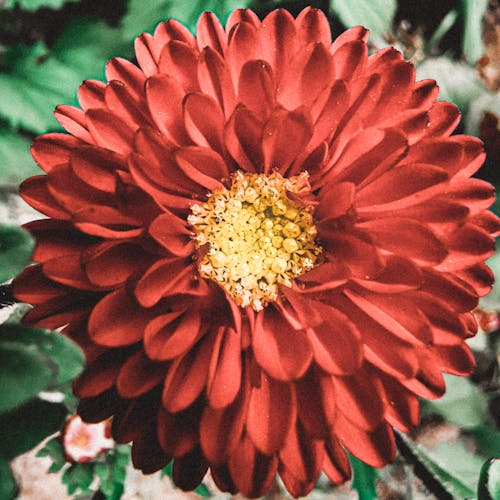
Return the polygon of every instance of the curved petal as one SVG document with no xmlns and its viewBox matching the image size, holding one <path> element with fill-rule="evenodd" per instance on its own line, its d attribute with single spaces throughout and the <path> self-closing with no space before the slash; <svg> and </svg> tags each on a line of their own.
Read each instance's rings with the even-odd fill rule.
<svg viewBox="0 0 500 500">
<path fill-rule="evenodd" d="M 303 330 L 296 330 L 286 321 L 278 310 L 271 306 L 258 313 L 252 336 L 252 347 L 258 364 L 271 376 L 279 380 L 287 381 L 299 378 L 305 373 L 312 359 L 312 352 L 310 344 Z"/>
</svg>

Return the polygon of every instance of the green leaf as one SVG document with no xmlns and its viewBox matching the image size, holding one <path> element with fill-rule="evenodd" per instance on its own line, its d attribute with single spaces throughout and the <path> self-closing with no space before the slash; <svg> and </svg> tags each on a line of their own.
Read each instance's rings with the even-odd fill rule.
<svg viewBox="0 0 500 500">
<path fill-rule="evenodd" d="M 0 344 L 0 412 L 4 412 L 12 410 L 20 405 L 33 398 L 41 391 L 47 388 L 53 377 L 53 371 L 49 366 L 47 362 L 47 358 L 42 354 L 33 346 L 27 346 L 17 342 L 8 342 L 2 341 Z"/>
<path fill-rule="evenodd" d="M 57 370 L 57 377 L 55 381 L 56 385 L 62 384 L 71 380 L 80 374 L 83 369 L 85 360 L 83 353 L 76 343 L 59 333 L 41 329 L 28 328 L 20 325 L 0 325 L 0 339 L 12 342 L 19 342 L 28 347 L 34 347 L 47 356 L 51 366 L 56 366 Z"/>
<path fill-rule="evenodd" d="M 397 7 L 397 0 L 330 0 L 330 8 L 338 17 L 347 28 L 360 25 L 369 29 L 373 35 L 380 37 L 387 33 L 391 33 L 393 20 Z"/>
<path fill-rule="evenodd" d="M 63 424 L 67 414 L 63 405 L 48 402 L 36 399 L 10 412 L 0 415 L 0 429 L 2 429 L 2 439 L 0 442 L 0 456 L 10 459 L 31 449 L 41 442 L 46 437 L 60 429 Z"/>
<path fill-rule="evenodd" d="M 10 186 L 17 187 L 25 178 L 42 173 L 36 165 L 29 152 L 31 141 L 25 137 L 19 134 L 9 130 L 4 127 L 0 127 L 0 163 L 2 171 L 0 183 L 3 186 Z"/>
<path fill-rule="evenodd" d="M 500 431 L 487 424 L 484 424 L 468 431 L 472 434 L 478 447 L 479 451 L 483 456 L 488 457 L 497 456 L 500 449 Z"/>
<path fill-rule="evenodd" d="M 5 9 L 11 9 L 17 5 L 23 10 L 30 11 L 35 11 L 41 8 L 60 9 L 65 3 L 72 2 L 77 2 L 80 0 L 5 0 Z"/>
<path fill-rule="evenodd" d="M 83 79 L 94 78 L 103 79 L 105 75 L 105 64 L 110 58 L 119 56 L 124 57 L 133 57 L 133 44 L 128 41 L 124 43 L 121 39 L 120 29 L 109 27 L 104 21 L 90 18 L 77 18 L 69 24 L 53 45 L 51 55 L 66 66 L 78 73 L 78 80 L 75 84 L 71 84 L 72 93 L 76 93 L 77 87 Z"/>
<path fill-rule="evenodd" d="M 12 278 L 20 272 L 25 267 L 29 264 L 31 254 L 33 246 L 33 240 L 27 232 L 18 227 L 11 226 L 0 224 L 0 282 L 4 282 Z"/>
<path fill-rule="evenodd" d="M 85 493 L 88 492 L 94 477 L 94 468 L 92 463 L 77 463 L 66 469 L 63 475 L 63 482 L 67 485 L 68 493 L 70 494 L 74 493 L 78 489 Z"/>
<path fill-rule="evenodd" d="M 54 437 L 54 438 L 46 442 L 43 448 L 39 450 L 36 456 L 38 457 L 49 456 L 53 463 L 48 472 L 56 472 L 62 468 L 67 462 L 63 447 L 59 438 L 60 437 Z"/>
<path fill-rule="evenodd" d="M 352 488 L 358 492 L 359 500 L 372 500 L 377 498 L 376 486 L 376 482 L 379 476 L 378 470 L 368 465 L 351 455 L 350 458 L 351 465 L 353 472 L 353 479 Z"/>
<path fill-rule="evenodd" d="M 477 478 L 482 465 L 482 459 L 474 455 L 467 451 L 462 443 L 458 441 L 454 443 L 441 443 L 432 449 L 428 449 L 412 441 L 403 434 L 399 434 L 401 438 L 420 462 L 453 498 L 458 498 L 462 499 L 474 497 Z"/>
<path fill-rule="evenodd" d="M 22 46 L 8 47 L 3 57 L 5 69 L 0 75 L 0 117 L 4 119 L 14 128 L 20 127 L 35 133 L 42 133 L 59 128 L 52 116 L 53 109 L 59 104 L 75 104 L 77 88 L 84 79 L 102 77 L 106 60 L 113 56 L 120 55 L 123 47 L 118 30 L 107 26 L 103 21 L 87 19 L 77 19 L 69 25 L 50 51 L 41 42 L 31 47 Z"/>
<path fill-rule="evenodd" d="M 106 463 L 96 463 L 94 467 L 95 474 L 101 481 L 105 481 L 110 477 L 111 471 L 110 466 Z"/>
<path fill-rule="evenodd" d="M 459 426 L 464 429 L 469 429 L 483 424 L 488 411 L 488 402 L 486 396 L 478 390 L 476 386 L 467 378 L 454 376 L 445 374 L 444 376 L 446 383 L 446 392 L 439 400 L 427 401 L 423 403 L 428 411 L 435 413 L 441 416 L 446 420 Z"/>
<path fill-rule="evenodd" d="M 477 77 L 474 69 L 464 63 L 452 60 L 445 56 L 434 58 L 426 58 L 417 68 L 417 80 L 430 78 L 436 80 L 439 87 L 439 100 L 444 100 L 453 102 L 458 106 L 462 113 L 466 112 L 469 106 L 485 89 Z"/>
<path fill-rule="evenodd" d="M 16 489 L 16 484 L 14 478 L 10 469 L 9 463 L 7 460 L 0 458 L 0 498 L 4 500 L 9 500 L 15 497 Z"/>
<path fill-rule="evenodd" d="M 209 497 L 211 496 L 210 492 L 208 488 L 205 484 L 201 483 L 193 492 L 203 497 Z"/>
<path fill-rule="evenodd" d="M 494 284 L 491 292 L 485 297 L 481 299 L 481 305 L 486 309 L 496 310 L 500 301 L 500 280 L 497 279 Z M 498 250 L 486 263 L 497 277 L 500 276 L 500 253 Z"/>
<path fill-rule="evenodd" d="M 124 487 L 123 483 L 110 482 L 105 492 L 101 488 L 101 491 L 107 500 L 119 500 L 123 494 L 124 492 Z"/>
<path fill-rule="evenodd" d="M 128 10 L 122 21 L 122 33 L 124 39 L 129 40 L 144 32 L 152 32 L 157 24 L 170 18 L 174 18 L 182 22 L 194 31 L 199 15 L 204 11 L 212 11 L 224 22 L 230 12 L 237 8 L 244 8 L 250 5 L 252 1 L 238 0 L 128 0 Z"/>
<path fill-rule="evenodd" d="M 164 476 L 166 475 L 167 476 L 171 478 L 172 478 L 173 470 L 173 461 L 170 461 L 161 471 L 161 475 Z"/>
<path fill-rule="evenodd" d="M 430 38 L 428 43 L 429 47 L 433 47 L 438 45 L 446 34 L 452 28 L 456 21 L 458 17 L 458 11 L 454 9 L 448 12 Z"/>
<path fill-rule="evenodd" d="M 495 500 L 500 498 L 500 459 L 496 458 L 497 459 L 491 459 L 483 464 L 480 474 L 478 486 L 478 500 Z"/>
<path fill-rule="evenodd" d="M 466 59 L 469 63 L 474 65 L 481 56 L 483 52 L 482 33 L 482 18 L 485 12 L 488 0 L 462 0 L 461 4 L 462 16 L 464 24 L 464 30 L 462 47 L 462 51 Z"/>
</svg>

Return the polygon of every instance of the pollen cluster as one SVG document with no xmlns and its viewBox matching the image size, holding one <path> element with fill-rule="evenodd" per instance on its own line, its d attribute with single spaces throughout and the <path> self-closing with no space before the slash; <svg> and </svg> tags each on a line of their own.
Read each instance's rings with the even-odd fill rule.
<svg viewBox="0 0 500 500">
<path fill-rule="evenodd" d="M 194 229 L 194 239 L 198 247 L 207 246 L 207 250 L 199 262 L 199 275 L 216 281 L 241 307 L 251 306 L 257 312 L 277 298 L 279 285 L 291 287 L 292 279 L 313 268 L 322 249 L 316 242 L 317 231 L 313 223 L 312 208 L 291 200 L 286 193 L 298 193 L 310 188 L 306 173 L 286 179 L 276 172 L 269 175 L 244 173 L 238 170 L 232 177 L 231 187 L 214 190 L 205 203 L 192 205 L 188 221 Z"/>
</svg>

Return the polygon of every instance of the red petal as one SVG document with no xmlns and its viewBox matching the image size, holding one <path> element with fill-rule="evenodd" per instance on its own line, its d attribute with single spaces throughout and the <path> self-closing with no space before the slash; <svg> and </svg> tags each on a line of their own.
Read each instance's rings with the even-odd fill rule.
<svg viewBox="0 0 500 500">
<path fill-rule="evenodd" d="M 458 345 L 436 346 L 438 352 L 441 358 L 441 368 L 444 372 L 459 376 L 466 376 L 471 374 L 475 365 L 475 359 L 469 347 L 464 342 Z"/>
<path fill-rule="evenodd" d="M 322 369 L 331 374 L 336 375 L 342 374 L 343 375 L 355 372 L 360 366 L 362 361 L 361 342 L 361 335 L 353 322 L 341 312 L 318 301 L 311 301 L 310 305 L 324 320 L 321 324 L 307 329 L 308 338 L 311 343 L 315 360 Z"/>
<path fill-rule="evenodd" d="M 324 472 L 333 483 L 340 484 L 349 479 L 351 475 L 350 464 L 348 457 L 344 450 L 336 438 L 331 437 L 325 445 L 325 453 L 322 468 Z"/>
<path fill-rule="evenodd" d="M 180 294 L 198 295 L 200 294 L 204 295 L 206 290 L 206 281 L 198 279 L 192 262 L 186 263 L 183 259 L 175 258 L 166 258 L 158 261 L 149 268 L 138 281 L 135 290 L 135 294 L 139 303 L 145 307 L 151 307 L 165 297 Z"/>
<path fill-rule="evenodd" d="M 76 396 L 80 398 L 91 398 L 103 393 L 114 386 L 123 362 L 127 359 L 128 355 L 125 351 L 118 351 L 107 351 L 87 366 L 85 370 L 73 383 L 73 390 Z"/>
<path fill-rule="evenodd" d="M 26 268 L 17 276 L 13 282 L 14 295 L 17 300 L 31 304 L 41 304 L 51 299 L 68 294 L 68 288 L 58 284 L 49 279 L 43 274 L 41 265 L 33 265 Z"/>
<path fill-rule="evenodd" d="M 85 118 L 85 113 L 80 109 L 73 106 L 65 105 L 60 105 L 55 108 L 54 115 L 56 119 L 64 129 L 68 131 L 70 134 L 87 143 L 93 144 L 94 140 L 87 128 L 87 124 Z"/>
<path fill-rule="evenodd" d="M 125 398 L 136 398 L 152 389 L 161 382 L 164 377 L 166 369 L 165 365 L 152 362 L 141 349 L 126 361 L 121 368 L 116 383 L 117 389 L 120 395 Z"/>
<path fill-rule="evenodd" d="M 208 464 L 199 447 L 196 447 L 187 454 L 175 459 L 173 467 L 172 478 L 176 486 L 185 491 L 190 491 L 196 488 L 200 484 L 207 472 L 208 468 Z"/>
<path fill-rule="evenodd" d="M 355 189 L 356 189 L 354 184 L 349 182 L 341 182 L 339 183 L 326 184 L 319 193 L 318 196 L 320 202 L 315 211 L 315 219 L 318 221 L 330 221 L 347 213 L 354 203 Z"/>
<path fill-rule="evenodd" d="M 242 374 L 241 347 L 241 335 L 231 328 L 225 329 L 221 328 L 218 333 L 214 346 L 210 365 L 206 391 L 208 402 L 211 407 L 216 409 L 225 407 L 233 402 L 239 392 L 240 388 Z"/>
<path fill-rule="evenodd" d="M 87 123 L 89 130 L 97 145 L 115 152 L 125 155 L 131 152 L 134 129 L 113 113 L 103 109 L 91 109 L 86 112 Z"/>
<path fill-rule="evenodd" d="M 228 175 L 227 167 L 225 163 L 218 153 L 209 148 L 195 147 L 187 147 L 178 150 L 175 154 L 175 158 L 179 167 L 186 176 L 204 188 L 211 191 L 223 188 L 222 179 L 227 179 Z"/>
<path fill-rule="evenodd" d="M 126 85 L 135 95 L 139 100 L 143 100 L 144 90 L 144 86 L 146 78 L 142 71 L 134 64 L 129 61 L 122 58 L 112 58 L 106 65 L 106 76 L 108 81 L 117 80 Z"/>
<path fill-rule="evenodd" d="M 73 171 L 79 179 L 95 189 L 114 194 L 116 189 L 116 170 L 121 170 L 124 168 L 114 155 L 104 149 L 87 146 L 79 148 L 71 153 L 70 164 Z"/>
<path fill-rule="evenodd" d="M 335 399 L 338 410 L 342 413 L 359 428 L 367 430 L 371 430 L 378 426 L 384 417 L 384 406 L 382 398 L 381 387 L 377 380 L 372 381 L 368 371 L 363 370 L 352 376 L 346 377 L 333 377 Z"/>
<path fill-rule="evenodd" d="M 175 457 L 180 457 L 191 451 L 198 444 L 198 432 L 200 413 L 201 408 L 199 404 L 195 404 L 184 411 L 174 414 L 167 413 L 162 407 L 159 411 L 157 418 L 157 433 L 159 442 L 164 452 Z"/>
<path fill-rule="evenodd" d="M 257 18 L 256 22 L 252 20 L 247 20 L 238 22 L 227 28 L 228 36 L 228 44 L 225 57 L 228 62 L 229 71 L 231 72 L 232 80 L 236 86 L 240 77 L 240 72 L 243 65 L 247 62 L 259 58 L 261 53 L 260 48 L 260 42 L 258 35 L 257 27 L 260 23 Z M 227 27 L 230 24 L 231 16 L 228 19 Z"/>
<path fill-rule="evenodd" d="M 312 359 L 312 353 L 310 344 L 303 330 L 296 330 L 285 320 L 280 312 L 273 307 L 268 307 L 257 315 L 256 321 L 252 337 L 252 345 L 255 357 L 259 365 L 270 375 L 279 380 L 287 381 L 299 378 L 305 373 Z"/>
<path fill-rule="evenodd" d="M 107 108 L 111 110 L 124 121 L 128 123 L 135 129 L 142 125 L 152 123 L 147 112 L 142 104 L 133 93 L 126 85 L 119 81 L 113 80 L 107 85 L 105 93 L 105 101 Z"/>
<path fill-rule="evenodd" d="M 242 494 L 248 497 L 258 497 L 263 495 L 269 488 L 275 477 L 277 471 L 278 461 L 274 455 L 270 456 L 261 454 L 254 446 L 247 435 L 241 441 L 230 458 L 228 465 L 230 473 L 235 485 Z"/>
<path fill-rule="evenodd" d="M 149 227 L 149 234 L 161 245 L 173 255 L 182 257 L 186 257 L 194 252 L 194 244 L 189 230 L 185 221 L 171 213 L 165 213 L 155 218 Z"/>
<path fill-rule="evenodd" d="M 437 98 L 439 92 L 439 88 L 437 85 L 435 80 L 430 79 L 426 79 L 415 83 L 413 88 L 412 95 L 408 103 L 408 108 L 412 108 L 429 109 L 435 102 Z"/>
<path fill-rule="evenodd" d="M 449 250 L 449 254 L 442 264 L 436 268 L 437 270 L 450 271 L 458 269 L 463 269 L 487 259 L 495 252 L 495 241 L 486 230 L 470 224 L 465 224 L 448 236 L 446 244 Z"/>
<path fill-rule="evenodd" d="M 30 150 L 33 157 L 38 165 L 47 173 L 51 171 L 53 167 L 68 162 L 72 151 L 82 144 L 81 141 L 71 135 L 59 133 L 51 133 L 36 137 Z"/>
<path fill-rule="evenodd" d="M 333 391 L 333 385 L 330 377 L 325 376 L 317 370 L 310 369 L 295 385 L 295 390 L 297 398 L 297 405 L 298 417 L 304 428 L 310 436 L 316 439 L 325 439 L 333 422 L 335 410 L 329 407 L 328 403 L 334 403 L 335 399 Z"/>
<path fill-rule="evenodd" d="M 200 146 L 211 148 L 220 153 L 222 152 L 222 136 L 225 119 L 218 103 L 211 97 L 205 94 L 197 93 L 187 95 L 183 102 L 183 109 L 185 128 L 190 137 L 194 143 Z"/>
<path fill-rule="evenodd" d="M 198 397 L 206 385 L 213 345 L 213 336 L 205 336 L 201 341 L 184 356 L 177 359 L 170 368 L 166 377 L 162 397 L 162 402 L 165 409 L 170 412 L 176 413 L 185 409 L 193 403 Z"/>
<path fill-rule="evenodd" d="M 330 45 L 332 40 L 330 28 L 327 18 L 321 10 L 310 7 L 306 7 L 298 15 L 295 22 L 299 39 L 303 45 L 307 45 L 311 43 L 322 43 L 328 46 Z"/>
<path fill-rule="evenodd" d="M 224 60 L 217 52 L 209 47 L 207 47 L 201 53 L 198 66 L 198 78 L 201 91 L 211 96 L 217 101 L 224 112 L 225 116 L 229 116 L 232 112 L 236 104 L 235 92 L 230 73 Z"/>
<path fill-rule="evenodd" d="M 151 312 L 142 309 L 132 297 L 124 289 L 118 289 L 104 297 L 94 308 L 89 319 L 88 329 L 90 337 L 98 344 L 109 347 L 115 347 L 129 345 L 137 342 L 143 338 L 145 328 L 151 318 Z"/>
<path fill-rule="evenodd" d="M 148 428 L 147 431 L 138 438 L 134 440 L 131 453 L 132 463 L 135 468 L 143 472 L 143 474 L 150 474 L 159 470 L 166 466 L 170 462 L 171 457 L 165 454 L 161 448 L 155 435 L 154 429 Z"/>
<path fill-rule="evenodd" d="M 407 390 L 391 377 L 383 377 L 382 381 L 387 400 L 389 404 L 386 405 L 386 418 L 389 423 L 404 432 L 408 432 L 412 428 L 418 425 L 419 421 L 419 403 L 418 398 Z"/>
<path fill-rule="evenodd" d="M 426 319 L 415 307 L 414 301 L 406 299 L 400 293 L 396 302 L 391 295 L 383 295 L 367 291 L 359 292 L 345 289 L 344 294 L 360 309 L 378 323 L 392 333 L 403 340 L 413 345 L 417 345 L 428 344 L 431 340 L 432 336 Z"/>
<path fill-rule="evenodd" d="M 239 166 L 247 171 L 252 172 L 262 171 L 263 167 L 263 158 L 261 150 L 261 138 L 263 125 L 259 119 L 250 111 L 243 107 L 237 107 L 226 125 L 224 132 L 224 142 L 229 152 Z"/>
<path fill-rule="evenodd" d="M 278 85 L 280 84 L 283 73 L 291 57 L 295 54 L 297 41 L 296 32 L 295 21 L 290 13 L 283 9 L 276 9 L 269 13 L 263 20 L 260 27 L 260 36 L 262 48 L 263 59 L 267 61 L 271 66 Z"/>
<path fill-rule="evenodd" d="M 206 330 L 206 327 L 202 327 L 200 311 L 196 310 L 190 310 L 176 311 L 155 317 L 146 327 L 144 334 L 144 343 L 145 349 L 149 357 L 154 360 L 168 360 L 173 359 L 183 354 L 189 350 Z"/>
<path fill-rule="evenodd" d="M 355 456 L 367 464 L 373 467 L 382 467 L 395 459 L 396 451 L 395 441 L 392 429 L 386 422 L 382 422 L 377 428 L 370 432 L 362 430 L 352 424 L 344 417 L 340 413 L 335 428 L 335 433 L 345 447 Z"/>
<path fill-rule="evenodd" d="M 399 293 L 410 290 L 419 288 L 422 282 L 422 275 L 419 268 L 411 261 L 398 256 L 393 255 L 386 258 L 386 265 L 383 271 L 372 280 L 367 280 L 357 279 L 354 280 L 364 288 L 379 293 Z"/>
<path fill-rule="evenodd" d="M 93 291 L 96 287 L 90 282 L 84 272 L 80 254 L 68 254 L 63 256 L 54 258 L 47 261 L 43 264 L 43 273 L 52 280 L 58 283 L 81 290 L 89 290 Z"/>
<path fill-rule="evenodd" d="M 104 92 L 106 88 L 106 84 L 104 82 L 97 80 L 85 80 L 82 84 L 78 89 L 78 100 L 83 110 L 91 108 L 98 108 L 104 106 Z"/>
<path fill-rule="evenodd" d="M 24 201 L 40 212 L 55 219 L 69 220 L 71 218 L 69 214 L 53 197 L 48 188 L 48 176 L 44 175 L 36 175 L 23 181 L 19 189 L 19 193 Z"/>
<path fill-rule="evenodd" d="M 235 401 L 227 407 L 220 409 L 214 409 L 208 406 L 204 409 L 200 424 L 200 443 L 205 454 L 211 463 L 222 464 L 232 455 L 234 450 L 239 443 L 243 430 L 245 422 L 248 404 L 249 384 L 243 382 L 239 393 Z"/>
<path fill-rule="evenodd" d="M 448 181 L 448 174 L 442 169 L 432 165 L 415 163 L 402 165 L 385 173 L 377 179 L 361 188 L 357 194 L 357 205 L 362 213 L 367 212 L 374 213 L 386 210 L 394 211 L 414 205 L 443 190 L 443 183 Z"/>
<path fill-rule="evenodd" d="M 182 110 L 182 104 L 185 93 L 180 84 L 171 76 L 162 74 L 151 77 L 146 81 L 146 99 L 151 117 L 158 128 L 167 138 L 176 144 L 181 145 L 189 144 L 190 140 L 185 131 Z"/>
<path fill-rule="evenodd" d="M 312 440 L 310 436 L 306 433 L 299 421 L 293 426 L 286 439 L 285 446 L 281 449 L 279 454 L 280 462 L 279 472 L 288 491 L 295 497 L 301 497 L 307 495 L 312 489 L 320 472 L 323 461 L 324 451 L 323 445 L 321 441 Z"/>
<path fill-rule="evenodd" d="M 248 109 L 253 112 L 261 119 L 266 119 L 271 112 L 276 100 L 276 87 L 273 76 L 273 73 L 270 65 L 264 61 L 258 60 L 252 60 L 245 63 L 242 67 L 238 82 L 238 97 L 240 102 Z"/>
<path fill-rule="evenodd" d="M 110 287 L 119 285 L 123 283 L 136 271 L 150 262 L 151 257 L 145 253 L 142 247 L 127 242 L 115 241 L 108 241 L 94 249 L 90 249 L 85 255 L 83 261 L 86 273 L 90 281 L 96 285 L 106 287 Z"/>
<path fill-rule="evenodd" d="M 468 312 L 474 309 L 477 305 L 478 297 L 474 290 L 471 286 L 454 275 L 436 272 L 427 269 L 424 276 L 424 283 L 422 290 L 434 297 L 435 299 L 439 299 L 458 312 Z"/>
<path fill-rule="evenodd" d="M 416 221 L 411 219 L 393 217 L 391 218 L 376 219 L 357 225 L 371 234 L 377 246 L 401 256 L 428 264 L 438 264 L 446 258 L 447 254 L 447 250 L 445 246 L 430 229 Z"/>
<path fill-rule="evenodd" d="M 331 46 L 332 53 L 334 52 L 342 46 L 349 42 L 356 41 L 367 41 L 369 35 L 369 31 L 365 28 L 361 26 L 356 26 L 342 32 L 338 37 L 336 37 Z M 379 51 L 374 54 L 376 54 L 381 51 Z"/>
<path fill-rule="evenodd" d="M 367 237 L 361 233 L 359 238 L 357 234 L 344 231 L 335 230 L 326 224 L 319 224 L 318 227 L 320 239 L 324 248 L 333 262 L 339 262 L 343 265 L 347 266 L 354 276 L 366 279 L 368 279 L 380 273 L 384 266 L 384 258 L 373 244 L 362 239 Z"/>
<path fill-rule="evenodd" d="M 255 447 L 263 453 L 269 455 L 281 449 L 295 419 L 296 411 L 296 404 L 290 384 L 279 382 L 264 374 L 260 381 L 260 387 L 253 387 L 250 396 L 246 425 L 247 432 Z"/>
<path fill-rule="evenodd" d="M 172 75 L 179 83 L 186 92 L 193 92 L 198 90 L 197 73 L 198 59 L 198 55 L 196 50 L 188 44 L 180 41 L 170 41 L 162 50 L 159 62 L 159 69 L 161 73 Z"/>
<path fill-rule="evenodd" d="M 223 56 L 226 44 L 226 35 L 224 29 L 221 25 L 220 22 L 215 14 L 211 12 L 203 12 L 199 18 L 196 27 L 196 36 L 199 50 L 203 50 L 205 47 L 209 47 L 216 51 Z"/>
<path fill-rule="evenodd" d="M 367 62 L 367 46 L 363 41 L 355 40 L 346 43 L 342 45 L 337 49 L 333 51 L 333 56 L 334 74 L 336 79 L 349 80 L 355 75 L 361 74 Z"/>
<path fill-rule="evenodd" d="M 304 150 L 312 135 L 312 125 L 309 119 L 304 113 L 296 111 L 289 112 L 282 109 L 277 109 L 271 116 L 264 128 L 262 142 L 262 149 L 264 157 L 264 173 L 269 173 L 275 170 L 284 173 L 295 159 Z"/>
<path fill-rule="evenodd" d="M 383 120 L 384 118 L 393 116 L 399 113 L 402 109 L 406 108 L 407 103 L 411 95 L 412 88 L 415 81 L 415 70 L 413 65 L 405 61 L 396 61 L 386 68 L 380 73 L 382 78 L 381 85 L 382 83 L 380 98 L 376 106 L 370 115 L 366 119 L 366 127 Z"/>
<path fill-rule="evenodd" d="M 43 262 L 53 258 L 75 253 L 81 253 L 96 242 L 95 238 L 88 237 L 76 230 L 70 222 L 53 219 L 42 219 L 25 224 L 23 227 L 32 234 L 36 241 L 35 249 L 32 255 L 32 261 Z"/>
<path fill-rule="evenodd" d="M 458 124 L 460 120 L 460 113 L 456 105 L 448 102 L 436 102 L 429 112 L 429 117 L 430 125 L 427 129 L 426 133 L 426 137 L 448 136 L 451 134 Z"/>
</svg>

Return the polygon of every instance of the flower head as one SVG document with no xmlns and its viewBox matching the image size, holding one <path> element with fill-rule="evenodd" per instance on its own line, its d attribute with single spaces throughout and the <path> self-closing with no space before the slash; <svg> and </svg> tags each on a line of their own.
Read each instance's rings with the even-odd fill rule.
<svg viewBox="0 0 500 500">
<path fill-rule="evenodd" d="M 105 421 L 93 424 L 89 424 L 82 421 L 78 415 L 73 415 L 66 424 L 62 437 L 63 445 L 65 453 L 69 460 L 76 462 L 86 462 L 95 458 L 106 450 L 113 448 L 114 442 L 109 435 L 110 428 L 109 421 Z"/>
<path fill-rule="evenodd" d="M 357 26 L 332 41 L 328 23 L 322 12 L 307 7 L 295 20 L 286 10 L 275 10 L 261 22 L 251 10 L 235 10 L 224 28 L 210 12 L 199 17 L 196 37 L 174 19 L 159 25 L 154 34 L 140 35 L 135 46 L 139 66 L 119 58 L 107 63 L 107 82 L 85 81 L 78 92 L 81 107 L 58 106 L 55 117 L 70 134 L 50 133 L 35 140 L 32 154 L 46 174 L 31 178 L 22 184 L 22 198 L 50 218 L 27 224 L 37 241 L 33 259 L 40 263 L 28 268 L 15 282 L 16 297 L 36 305 L 24 318 L 27 323 L 61 330 L 83 347 L 89 365 L 74 385 L 82 418 L 93 423 L 113 416 L 112 433 L 117 442 L 133 442 L 133 463 L 145 472 L 154 472 L 174 458 L 173 479 L 183 489 L 194 489 L 209 468 L 220 490 L 262 496 L 278 473 L 292 496 L 306 495 L 322 470 L 337 484 L 350 475 L 345 449 L 374 467 L 394 459 L 395 447 L 392 426 L 405 431 L 418 422 L 418 396 L 437 398 L 446 390 L 441 372 L 463 375 L 471 372 L 474 360 L 464 340 L 477 330 L 471 311 L 490 289 L 494 277 L 484 262 L 494 251 L 493 235 L 499 227 L 497 218 L 487 210 L 494 198 L 492 186 L 471 176 L 484 161 L 480 140 L 462 135 L 450 136 L 460 117 L 455 105 L 436 101 L 438 90 L 434 80 L 415 81 L 414 68 L 392 47 L 367 56 L 367 30 Z"/>
</svg>

